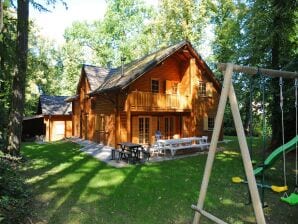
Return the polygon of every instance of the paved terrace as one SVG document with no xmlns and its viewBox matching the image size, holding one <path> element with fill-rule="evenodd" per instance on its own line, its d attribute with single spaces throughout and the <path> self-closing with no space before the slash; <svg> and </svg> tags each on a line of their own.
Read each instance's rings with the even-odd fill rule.
<svg viewBox="0 0 298 224">
<path fill-rule="evenodd" d="M 87 140 L 85 140 L 78 138 L 70 138 L 69 141 L 76 143 L 82 146 L 81 151 L 94 157 L 99 160 L 108 164 L 114 167 L 119 168 L 129 166 L 131 165 L 126 162 L 121 160 L 111 160 L 112 158 L 111 156 L 113 147 L 108 146 Z M 201 151 L 195 150 L 189 151 L 191 150 L 185 150 L 184 152 L 188 151 L 188 153 L 178 154 L 174 156 L 171 156 L 170 154 L 158 156 L 151 156 L 147 162 L 159 162 L 163 161 L 179 159 L 208 153 L 208 150 Z M 221 151 L 224 149 L 220 146 L 217 150 Z"/>
</svg>

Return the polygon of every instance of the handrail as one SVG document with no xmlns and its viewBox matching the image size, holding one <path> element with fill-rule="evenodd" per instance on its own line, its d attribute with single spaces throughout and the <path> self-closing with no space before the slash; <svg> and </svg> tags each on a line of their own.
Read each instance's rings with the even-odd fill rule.
<svg viewBox="0 0 298 224">
<path fill-rule="evenodd" d="M 136 108 L 145 108 L 166 109 L 190 109 L 190 105 L 188 101 L 188 96 L 176 94 L 154 93 L 150 92 L 138 91 L 132 91 L 129 95 L 130 105 L 131 107 Z"/>
</svg>

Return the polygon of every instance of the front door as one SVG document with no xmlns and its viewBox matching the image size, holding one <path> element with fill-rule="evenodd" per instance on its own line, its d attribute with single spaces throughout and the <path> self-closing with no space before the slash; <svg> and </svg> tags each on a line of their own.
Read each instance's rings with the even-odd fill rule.
<svg viewBox="0 0 298 224">
<path fill-rule="evenodd" d="M 149 144 L 150 142 L 150 118 L 148 117 L 139 117 L 138 121 L 139 125 L 139 131 L 138 129 L 139 135 L 139 143 L 142 144 Z"/>
</svg>

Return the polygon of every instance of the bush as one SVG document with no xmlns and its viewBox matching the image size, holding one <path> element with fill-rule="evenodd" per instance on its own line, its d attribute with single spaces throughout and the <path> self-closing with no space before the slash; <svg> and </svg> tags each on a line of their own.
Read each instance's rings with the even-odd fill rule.
<svg viewBox="0 0 298 224">
<path fill-rule="evenodd" d="M 237 135 L 236 131 L 234 127 L 224 127 L 223 132 L 224 130 L 224 135 L 229 136 L 236 136 Z"/>
<path fill-rule="evenodd" d="M 16 164 L 11 162 L 4 159 L 4 160 L 0 158 L 0 223 L 24 223 L 26 218 L 30 216 L 30 211 L 29 207 L 31 200 L 31 194 L 28 189 L 22 178 L 17 170 L 18 169 Z"/>
</svg>

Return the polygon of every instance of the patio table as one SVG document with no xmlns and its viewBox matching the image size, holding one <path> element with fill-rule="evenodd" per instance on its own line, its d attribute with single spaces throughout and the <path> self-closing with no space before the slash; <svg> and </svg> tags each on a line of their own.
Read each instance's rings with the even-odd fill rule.
<svg viewBox="0 0 298 224">
<path fill-rule="evenodd" d="M 142 145 L 129 142 L 123 142 L 116 144 L 119 145 L 121 150 L 120 155 L 121 158 L 127 154 L 124 152 L 128 152 L 127 156 L 128 160 L 130 159 L 129 156 L 130 158 L 129 153 L 131 156 L 131 160 L 132 158 L 134 162 L 138 160 L 140 160 L 140 152 L 144 150 Z"/>
</svg>

